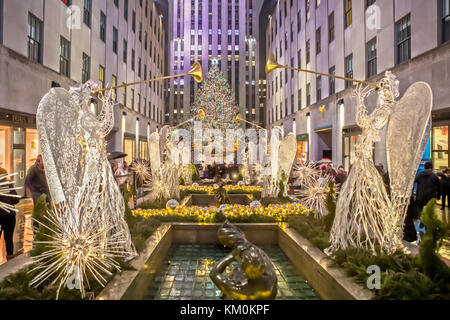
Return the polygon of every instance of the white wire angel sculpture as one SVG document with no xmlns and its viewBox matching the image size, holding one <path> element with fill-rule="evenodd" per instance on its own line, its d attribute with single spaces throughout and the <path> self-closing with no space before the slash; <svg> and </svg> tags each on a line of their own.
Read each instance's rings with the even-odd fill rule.
<svg viewBox="0 0 450 320">
<path fill-rule="evenodd" d="M 376 252 L 376 245 L 388 253 L 392 253 L 402 248 L 403 223 L 413 184 L 414 176 L 425 148 L 423 141 L 427 139 L 427 127 L 430 121 L 432 98 L 431 90 L 427 84 L 422 82 L 416 83 L 409 88 L 402 99 L 397 103 L 399 83 L 391 72 L 386 72 L 386 76 L 381 80 L 378 92 L 378 105 L 372 113 L 368 115 L 364 100 L 376 89 L 367 87 L 358 86 L 355 93 L 357 100 L 357 109 L 356 122 L 362 130 L 355 148 L 355 161 L 347 179 L 343 185 L 337 202 L 335 219 L 330 236 L 331 246 L 325 250 L 328 255 L 339 249 L 346 249 L 350 247 L 362 247 Z M 389 127 L 386 141 L 387 149 L 391 196 L 387 192 L 382 178 L 375 166 L 373 160 L 373 145 L 381 140 L 380 134 L 382 130 L 389 122 Z"/>
<path fill-rule="evenodd" d="M 66 233 L 80 238 L 85 238 L 86 226 L 97 235 L 92 237 L 92 247 L 100 247 L 126 259 L 134 258 L 137 254 L 131 239 L 129 229 L 124 217 L 125 207 L 123 196 L 116 182 L 107 157 L 105 136 L 111 131 L 114 124 L 114 105 L 110 95 L 106 96 L 100 95 L 99 99 L 103 107 L 98 115 L 94 114 L 90 109 L 91 93 L 98 86 L 89 81 L 76 87 L 72 87 L 69 91 L 62 88 L 54 88 L 42 98 L 37 111 L 37 128 L 46 170 L 46 176 L 54 207 L 52 215 L 54 222 L 63 229 L 57 231 L 60 236 Z M 68 270 L 73 270 L 73 262 L 66 261 L 67 267 L 59 271 L 67 275 Z M 79 209 L 81 195 L 90 195 L 83 198 L 84 215 Z M 42 274 L 46 273 L 53 265 L 43 265 Z M 81 260 L 82 269 L 89 268 L 87 260 Z M 62 211 L 57 209 L 61 207 L 67 208 Z M 59 249 L 50 249 L 51 253 Z M 41 262 L 41 256 L 35 259 Z M 76 250 L 86 250 L 80 247 Z M 50 252 L 43 252 L 44 256 Z M 96 264 L 99 269 L 103 268 Z"/>
</svg>

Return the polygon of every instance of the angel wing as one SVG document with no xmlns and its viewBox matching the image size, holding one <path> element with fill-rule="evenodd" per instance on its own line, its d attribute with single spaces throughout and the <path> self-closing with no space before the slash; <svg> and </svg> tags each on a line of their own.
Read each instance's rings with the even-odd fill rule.
<svg viewBox="0 0 450 320">
<path fill-rule="evenodd" d="M 289 178 L 293 164 L 296 155 L 297 147 L 297 141 L 295 135 L 291 132 L 287 137 L 280 141 L 279 154 L 279 172 L 280 176 L 283 172 L 286 176 L 286 178 Z"/>
<path fill-rule="evenodd" d="M 54 202 L 57 203 L 75 198 L 78 191 L 78 186 L 82 185 L 83 175 L 83 160 L 84 162 L 83 150 L 86 150 L 85 142 L 80 134 L 80 107 L 72 97 L 68 91 L 62 88 L 53 88 L 43 98 L 39 104 L 36 117 L 38 134 L 40 142 L 50 194 Z"/>
<path fill-rule="evenodd" d="M 409 197 L 413 186 L 414 178 L 423 155 L 429 138 L 431 122 L 431 114 L 433 98 L 430 86 L 424 82 L 416 82 L 408 88 L 402 99 L 397 102 L 394 106 L 389 121 L 386 142 L 388 166 L 390 179 L 391 194 L 403 197 Z"/>
<path fill-rule="evenodd" d="M 161 165 L 160 144 L 160 137 L 158 133 L 159 132 L 154 132 L 150 135 L 149 142 L 150 158 L 151 170 L 152 174 L 155 174 L 160 169 Z"/>
</svg>

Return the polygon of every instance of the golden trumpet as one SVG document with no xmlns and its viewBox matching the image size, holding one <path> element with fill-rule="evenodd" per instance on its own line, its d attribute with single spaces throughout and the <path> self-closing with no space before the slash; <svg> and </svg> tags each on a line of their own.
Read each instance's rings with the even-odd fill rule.
<svg viewBox="0 0 450 320">
<path fill-rule="evenodd" d="M 200 119 L 204 119 L 206 116 L 206 114 L 204 110 L 203 109 L 199 109 L 197 115 L 196 115 L 192 118 L 185 121 L 179 124 L 172 128 L 175 129 L 193 120 Z"/>
<path fill-rule="evenodd" d="M 113 90 L 125 87 L 141 84 L 147 83 L 155 81 L 168 79 L 185 76 L 192 76 L 197 83 L 199 83 L 203 81 L 203 72 L 202 67 L 200 63 L 196 61 L 192 66 L 191 70 L 187 73 L 175 75 L 167 76 L 160 77 L 132 83 L 124 84 L 117 86 L 95 90 L 91 91 L 94 93 L 97 93 L 110 90 Z"/>
<path fill-rule="evenodd" d="M 237 122 L 244 122 L 249 124 L 260 129 L 265 130 L 266 130 L 266 129 L 252 122 L 246 120 L 242 118 L 240 114 L 237 114 L 236 119 Z"/>
<path fill-rule="evenodd" d="M 275 59 L 274 55 L 270 54 L 267 61 L 265 69 L 267 75 L 268 75 L 275 70 L 281 68 L 287 69 L 319 75 L 320 75 L 328 77 L 331 77 L 343 80 L 350 81 L 367 85 L 379 88 L 379 84 L 363 81 L 357 80 L 350 78 L 333 75 L 304 69 L 280 65 Z"/>
</svg>

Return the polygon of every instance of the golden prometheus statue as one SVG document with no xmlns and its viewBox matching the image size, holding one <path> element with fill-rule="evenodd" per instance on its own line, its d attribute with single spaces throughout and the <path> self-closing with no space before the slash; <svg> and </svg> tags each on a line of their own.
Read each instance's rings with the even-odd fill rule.
<svg viewBox="0 0 450 320">
<path fill-rule="evenodd" d="M 276 298 L 277 294 L 277 276 L 272 262 L 265 252 L 258 247 L 248 241 L 242 231 L 227 221 L 218 229 L 218 237 L 221 244 L 232 249 L 231 253 L 223 259 L 214 265 L 210 273 L 210 278 L 223 293 L 223 298 L 227 300 L 272 300 Z M 239 262 L 237 266 L 232 266 L 233 261 Z"/>
</svg>

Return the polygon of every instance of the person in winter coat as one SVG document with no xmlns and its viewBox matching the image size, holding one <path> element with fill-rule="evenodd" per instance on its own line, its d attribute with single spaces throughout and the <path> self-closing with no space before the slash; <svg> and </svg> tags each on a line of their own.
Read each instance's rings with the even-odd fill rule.
<svg viewBox="0 0 450 320">
<path fill-rule="evenodd" d="M 7 256 L 7 260 L 10 260 L 14 255 L 14 244 L 13 239 L 14 231 L 16 223 L 16 214 L 14 211 L 10 211 L 0 208 L 0 238 L 2 233 L 4 233 L 4 238 Z M 19 202 L 19 198 L 12 197 L 0 196 L 0 201 L 7 204 L 14 205 Z M 0 168 L 0 175 L 7 173 L 5 169 Z M 17 192 L 14 190 L 10 190 L 9 194 L 17 195 Z M 13 182 L 10 183 L 13 184 Z"/>
<path fill-rule="evenodd" d="M 41 155 L 38 155 L 37 159 L 35 163 L 29 170 L 25 181 L 25 185 L 29 188 L 31 192 L 34 205 L 35 206 L 41 195 L 45 193 L 47 196 L 47 204 L 50 200 L 49 190 L 45 174 L 44 164 Z"/>
<path fill-rule="evenodd" d="M 437 174 L 440 178 L 441 187 L 442 203 L 441 210 L 445 210 L 446 201 L 447 198 L 447 207 L 450 203 L 450 171 L 449 169 L 445 169 L 442 173 Z"/>
<path fill-rule="evenodd" d="M 335 180 L 337 184 L 341 185 L 345 184 L 344 183 L 347 178 L 347 173 L 345 171 L 343 166 L 339 166 L 338 171 L 337 170 Z"/>
<path fill-rule="evenodd" d="M 423 208 L 431 199 L 435 198 L 439 200 L 440 199 L 441 187 L 440 182 L 438 177 L 432 170 L 432 164 L 429 162 L 425 164 L 425 169 L 416 177 L 415 182 L 417 185 L 416 200 L 418 208 L 420 213 L 422 212 Z"/>
</svg>

